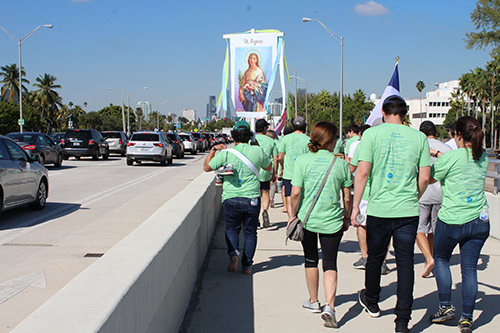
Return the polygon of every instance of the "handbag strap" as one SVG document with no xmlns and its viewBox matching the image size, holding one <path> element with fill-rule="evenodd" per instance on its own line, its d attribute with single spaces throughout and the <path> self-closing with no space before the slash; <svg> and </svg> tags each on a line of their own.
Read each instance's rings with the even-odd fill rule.
<svg viewBox="0 0 500 333">
<path fill-rule="evenodd" d="M 319 188 L 318 192 L 313 201 L 313 202 L 310 207 L 308 212 L 307 213 L 303 223 L 305 227 L 305 225 L 315 204 L 316 203 L 323 188 L 325 184 L 331 170 L 337 158 L 335 155 L 334 158 L 331 164 L 330 165 L 328 170 Z"/>
</svg>

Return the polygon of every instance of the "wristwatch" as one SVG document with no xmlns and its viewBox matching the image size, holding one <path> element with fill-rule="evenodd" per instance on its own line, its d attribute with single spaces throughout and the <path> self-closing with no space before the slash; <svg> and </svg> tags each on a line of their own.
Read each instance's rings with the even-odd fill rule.
<svg viewBox="0 0 500 333">
<path fill-rule="evenodd" d="M 216 147 L 214 145 L 212 148 L 212 151 L 217 151 Z"/>
</svg>

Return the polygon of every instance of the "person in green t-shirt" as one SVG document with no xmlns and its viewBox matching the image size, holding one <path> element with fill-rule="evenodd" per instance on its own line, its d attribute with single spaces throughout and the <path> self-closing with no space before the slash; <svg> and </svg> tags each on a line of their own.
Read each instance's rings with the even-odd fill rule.
<svg viewBox="0 0 500 333">
<path fill-rule="evenodd" d="M 293 128 L 294 132 L 285 136 L 280 140 L 278 161 L 283 165 L 283 179 L 285 198 L 289 197 L 291 193 L 291 187 L 292 189 L 291 181 L 293 174 L 295 162 L 297 157 L 308 152 L 309 137 L 305 134 L 306 128 L 306 124 L 304 118 L 298 115 L 293 122 Z M 287 199 L 286 202 L 286 210 L 289 211 L 289 204 Z"/>
<path fill-rule="evenodd" d="M 344 146 L 342 140 L 337 140 L 336 144 L 333 151 L 333 154 L 343 154 L 345 150 L 344 151 Z"/>
<path fill-rule="evenodd" d="M 367 211 L 367 229 L 368 257 L 365 270 L 365 288 L 359 292 L 359 302 L 373 318 L 380 315 L 379 303 L 381 269 L 389 243 L 392 238 L 397 260 L 396 264 L 398 273 L 397 300 L 395 311 L 396 332 L 407 332 L 412 310 L 414 279 L 414 248 L 419 218 L 418 198 L 425 190 L 429 182 L 431 161 L 428 142 L 424 134 L 402 124 L 407 112 L 407 103 L 398 95 L 391 95 L 384 99 L 382 110 L 385 123 L 367 130 L 363 134 L 361 141 L 358 166 L 355 178 L 353 209 L 350 222 L 357 228 L 360 224 L 355 220 L 360 211 L 359 206 L 368 178 L 370 178 L 370 190 Z"/>
<path fill-rule="evenodd" d="M 346 131 L 346 135 L 348 138 L 345 143 L 345 154 L 346 158 L 349 153 L 349 149 L 351 144 L 359 139 L 359 129 L 358 125 L 354 124 L 350 124 L 352 125 L 347 126 L 345 130 Z"/>
<path fill-rule="evenodd" d="M 266 171 L 262 169 L 259 172 L 260 189 L 263 212 L 262 213 L 263 225 L 264 229 L 270 226 L 270 221 L 268 211 L 270 203 L 270 184 L 276 179 L 276 169 L 278 153 L 278 149 L 275 140 L 266 135 L 269 124 L 265 119 L 260 119 L 256 121 L 256 133 L 255 138 L 266 155 L 268 157 L 274 162 L 273 164 L 274 168 L 270 171 Z"/>
<path fill-rule="evenodd" d="M 459 327 L 462 332 L 472 332 L 473 313 L 477 296 L 478 285 L 477 278 L 477 265 L 481 250 L 486 240 L 489 236 L 490 228 L 488 205 L 484 191 L 486 174 L 489 166 L 489 159 L 482 146 L 484 135 L 480 124 L 475 118 L 466 116 L 459 119 L 456 123 L 456 134 L 455 139 L 458 149 L 444 153 L 437 150 L 431 149 L 431 155 L 437 159 L 431 170 L 431 182 L 440 181 L 443 199 L 438 215 L 434 237 L 434 257 L 435 263 L 434 270 L 439 298 L 439 307 L 435 314 L 430 316 L 430 322 L 437 323 L 455 319 L 455 309 L 451 303 L 452 282 L 450 268 L 450 259 L 455 248 L 459 243 L 460 249 L 460 263 L 462 275 L 462 314 L 459 320 Z"/>
<path fill-rule="evenodd" d="M 306 281 L 310 298 L 303 303 L 303 308 L 312 312 L 321 312 L 318 297 L 319 274 L 318 267 L 319 258 L 317 241 L 319 236 L 322 253 L 323 278 L 326 302 L 321 314 L 325 327 L 338 327 L 335 315 L 335 297 L 337 286 L 337 260 L 338 250 L 344 231 L 348 229 L 351 209 L 351 195 L 350 188 L 352 182 L 347 161 L 336 157 L 332 154 L 337 138 L 337 128 L 332 122 L 319 122 L 312 127 L 310 142 L 308 146 L 309 152 L 296 158 L 293 175 L 289 209 L 288 213 L 289 217 L 287 228 L 297 216 L 304 224 L 304 238 L 302 245 L 304 252 Z M 340 202 L 340 194 L 342 190 L 344 198 L 345 215 L 343 218 Z M 323 188 L 318 192 L 330 166 L 332 167 Z M 311 212 L 306 221 L 306 216 L 310 210 Z M 317 201 L 312 205 L 317 196 Z"/>
<path fill-rule="evenodd" d="M 241 265 L 244 274 L 252 274 L 253 257 L 256 249 L 258 220 L 260 209 L 260 182 L 258 178 L 259 168 L 271 172 L 272 165 L 271 161 L 259 146 L 253 146 L 248 143 L 252 136 L 249 124 L 242 119 L 234 125 L 231 135 L 235 142 L 235 147 L 227 150 L 224 144 L 215 145 L 210 151 L 204 162 L 204 172 L 213 171 L 229 163 L 233 165 L 233 176 L 224 176 L 222 200 L 222 204 L 225 226 L 226 241 L 230 260 L 227 268 L 228 272 L 235 272 L 241 255 Z M 244 241 L 243 252 L 239 251 L 239 234 L 243 226 Z M 215 155 L 217 150 L 222 150 L 219 154 Z"/>
</svg>

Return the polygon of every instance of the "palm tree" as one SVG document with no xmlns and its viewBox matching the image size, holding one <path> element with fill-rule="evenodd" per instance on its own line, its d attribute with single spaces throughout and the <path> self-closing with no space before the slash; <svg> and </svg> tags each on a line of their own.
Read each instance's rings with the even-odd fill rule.
<svg viewBox="0 0 500 333">
<path fill-rule="evenodd" d="M 1 88 L 1 100 L 7 100 L 8 102 L 12 102 L 12 100 L 19 102 L 19 72 L 16 64 L 12 64 L 10 65 L 1 67 L 0 77 L 4 77 L 0 82 L 4 84 Z M 23 93 L 27 93 L 28 91 L 26 87 L 22 84 Z M 22 83 L 29 84 L 29 80 L 22 78 Z M 21 74 L 22 76 L 26 76 L 26 74 L 23 67 Z"/>
<path fill-rule="evenodd" d="M 496 149 L 495 130 L 495 115 L 497 103 L 498 98 L 495 95 L 495 81 L 496 77 L 500 71 L 500 57 L 498 54 L 493 57 L 493 60 L 488 63 L 486 67 L 488 72 L 491 76 L 491 99 L 490 103 L 491 115 L 491 148 Z"/>
<path fill-rule="evenodd" d="M 57 78 L 49 74 L 45 73 L 43 77 L 39 76 L 36 80 L 38 82 L 32 85 L 40 89 L 35 91 L 36 95 L 36 99 L 41 109 L 41 120 L 47 116 L 49 124 L 56 124 L 55 120 L 51 118 L 56 112 L 59 109 L 57 108 L 62 106 L 62 99 L 59 95 L 54 89 L 58 89 L 62 87 L 54 82 L 57 82 Z"/>
<path fill-rule="evenodd" d="M 474 86 L 473 73 L 466 73 L 461 76 L 459 80 L 460 87 L 462 88 L 463 94 L 464 92 L 467 97 L 468 101 L 467 115 L 470 116 L 470 102 L 474 100 L 475 102 L 474 90 Z"/>
<path fill-rule="evenodd" d="M 416 88 L 419 92 L 420 94 L 420 98 L 419 102 L 420 104 L 420 123 L 422 123 L 422 115 L 421 98 L 421 92 L 425 89 L 425 85 L 423 81 L 418 81 L 416 84 Z"/>
<path fill-rule="evenodd" d="M 478 67 L 475 71 L 474 76 L 475 80 L 476 94 L 478 98 L 482 104 L 482 129 L 485 134 L 486 116 L 486 110 L 487 102 L 490 96 L 489 85 L 489 77 L 487 71 L 483 69 Z M 483 144 L 486 148 L 486 134 L 483 139 Z"/>
</svg>

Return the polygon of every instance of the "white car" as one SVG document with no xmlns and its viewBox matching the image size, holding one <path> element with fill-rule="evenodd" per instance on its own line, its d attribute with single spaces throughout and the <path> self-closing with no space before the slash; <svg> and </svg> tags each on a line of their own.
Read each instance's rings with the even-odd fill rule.
<svg viewBox="0 0 500 333">
<path fill-rule="evenodd" d="M 187 151 L 191 152 L 192 155 L 196 155 L 198 151 L 197 146 L 197 142 L 194 138 L 190 133 L 180 133 L 179 135 L 182 140 L 183 140 L 184 146 L 185 151 Z"/>
<path fill-rule="evenodd" d="M 131 166 L 135 162 L 139 164 L 143 161 L 150 161 L 159 162 L 163 166 L 168 164 L 172 164 L 173 158 L 173 149 L 164 132 L 145 132 L 139 132 L 133 133 L 127 145 L 127 165 Z"/>
</svg>

